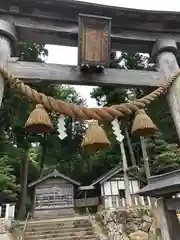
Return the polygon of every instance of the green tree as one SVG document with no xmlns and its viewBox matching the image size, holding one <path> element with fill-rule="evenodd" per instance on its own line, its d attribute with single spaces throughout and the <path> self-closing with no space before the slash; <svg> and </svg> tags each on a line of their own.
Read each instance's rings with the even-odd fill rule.
<svg viewBox="0 0 180 240">
<path fill-rule="evenodd" d="M 41 148 L 43 155 L 43 163 L 41 160 L 41 174 L 44 167 L 45 168 L 51 168 L 61 169 L 60 171 L 68 175 L 73 175 L 72 171 L 74 170 L 74 158 L 76 158 L 76 154 L 78 154 L 80 150 L 80 144 L 82 140 L 84 129 L 84 122 L 75 121 L 67 116 L 65 122 L 67 137 L 62 140 L 59 139 L 58 134 L 58 130 L 57 125 L 58 121 L 58 117 L 54 117 L 53 122 L 54 120 L 54 126 L 53 131 L 45 136 L 39 138 L 39 142 L 41 143 Z M 70 103 L 75 103 L 78 105 L 85 105 L 85 101 L 77 93 L 73 87 L 67 86 L 59 86 L 56 98 L 63 100 Z M 71 149 L 71 151 L 68 150 Z"/>
<path fill-rule="evenodd" d="M 1 192 L 5 192 L 8 198 L 15 201 L 16 198 L 19 191 L 20 190 L 16 180 L 16 171 L 15 167 L 17 162 L 20 162 L 20 157 L 22 153 L 21 151 L 18 151 L 16 147 L 6 139 L 1 137 L 0 144 L 0 150 L 1 148 L 0 155 L 0 188 Z"/>
<path fill-rule="evenodd" d="M 148 113 L 163 134 L 157 134 L 154 139 L 164 142 L 161 147 L 162 154 L 158 155 L 156 151 L 152 152 L 154 153 L 153 157 L 150 153 L 150 161 L 153 174 L 157 174 L 161 172 L 166 172 L 175 169 L 179 166 L 179 162 L 178 158 L 176 154 L 178 148 L 176 144 L 174 144 L 178 142 L 177 136 L 169 109 L 164 96 L 159 98 L 159 99 L 148 106 Z M 127 89 L 117 88 L 101 87 L 93 90 L 91 96 L 96 99 L 99 106 L 109 106 L 113 104 L 117 104 L 138 98 L 143 96 L 152 91 L 152 89 L 148 88 L 143 89 L 141 88 L 135 88 Z M 117 58 L 114 53 L 111 56 L 111 63 L 110 67 L 123 69 L 121 68 L 140 70 L 152 70 L 156 71 L 155 65 L 150 62 L 149 58 L 138 53 L 134 54 L 121 53 L 120 57 Z M 137 162 L 141 166 L 143 170 L 139 176 L 144 182 L 145 177 L 143 164 L 141 147 L 140 142 L 138 137 L 131 136 L 132 145 Z M 103 157 L 104 160 L 109 157 L 113 151 L 113 146 L 116 140 L 112 140 L 112 148 L 107 151 Z M 128 129 L 130 133 L 133 119 L 124 120 L 126 121 L 126 124 L 128 120 Z M 129 153 L 126 141 L 125 142 L 125 146 L 127 155 L 129 160 Z M 107 162 L 100 159 L 98 160 L 104 162 L 101 164 L 104 166 L 108 166 Z M 166 150 L 171 149 L 173 143 L 175 150 Z M 115 155 L 119 155 L 119 151 L 116 150 Z M 151 163 L 156 159 L 156 165 Z M 171 131 L 169 129 L 168 125 L 172 126 Z M 153 139 L 148 140 L 153 144 Z M 107 134 L 112 130 L 107 130 Z M 156 150 L 156 145 L 154 142 L 154 147 Z M 153 150 L 150 148 L 149 153 Z M 111 159 L 110 161 L 117 164 Z M 165 152 L 163 154 L 163 147 Z M 165 162 L 165 156 L 167 157 Z M 167 168 L 164 167 L 167 165 Z M 169 162 L 169 164 L 166 163 Z"/>
<path fill-rule="evenodd" d="M 73 121 L 67 117 L 66 120 L 66 125 L 68 137 L 63 140 L 59 140 L 57 130 L 58 116 L 51 116 L 53 124 L 53 130 L 49 133 L 45 135 L 41 134 L 37 134 L 25 133 L 24 125 L 30 113 L 34 107 L 34 103 L 30 101 L 20 93 L 14 89 L 5 88 L 5 95 L 2 107 L 0 111 L 1 121 L 1 129 L 2 137 L 7 136 L 9 142 L 12 142 L 12 145 L 17 146 L 12 150 L 21 152 L 21 155 L 16 164 L 13 163 L 12 167 L 13 167 L 17 177 L 16 179 L 17 183 L 20 183 L 21 189 L 21 193 L 19 213 L 19 218 L 23 218 L 25 216 L 26 208 L 26 204 L 28 200 L 27 195 L 27 183 L 30 181 L 36 180 L 42 172 L 44 168 L 53 168 L 58 167 L 62 173 L 63 171 L 73 175 L 77 175 L 76 172 L 74 160 L 80 152 L 80 143 L 82 139 L 82 134 L 84 130 L 83 123 Z M 85 101 L 77 93 L 73 87 L 42 83 L 40 84 L 29 84 L 34 88 L 46 94 L 65 101 L 79 105 L 85 105 Z M 40 45 L 35 43 L 20 43 L 20 51 L 18 55 L 22 61 L 42 61 L 41 57 L 47 55 L 48 53 L 44 45 Z M 19 165 L 20 167 L 20 173 L 19 170 Z"/>
<path fill-rule="evenodd" d="M 28 151 L 30 147 L 33 140 L 33 135 L 25 133 L 24 124 L 29 114 L 32 109 L 33 105 L 27 98 L 17 91 L 13 89 L 6 88 L 5 90 L 3 102 L 2 107 L 0 111 L 1 121 L 1 134 L 2 138 L 6 136 L 12 144 L 16 146 L 18 152 L 20 149 L 22 153 L 21 156 L 21 161 L 19 162 L 20 166 L 20 173 L 17 173 L 17 182 L 20 181 L 21 189 L 21 201 L 19 215 L 24 216 L 25 212 L 27 193 L 28 168 L 29 163 L 28 160 Z M 18 55 L 20 58 L 20 60 L 33 61 L 41 61 L 40 56 L 44 56 L 48 53 L 44 46 L 45 45 L 40 45 L 33 43 L 20 43 L 19 46 L 20 51 Z"/>
<path fill-rule="evenodd" d="M 179 148 L 177 144 L 175 143 L 167 143 L 163 138 L 163 134 L 159 132 L 155 135 L 156 136 L 147 139 L 148 153 L 150 159 L 150 163 L 152 174 L 155 175 L 166 173 L 177 169 L 180 168 L 180 161 Z"/>
<path fill-rule="evenodd" d="M 94 171 L 100 175 L 106 172 L 111 168 L 115 167 L 117 164 L 122 163 L 121 159 L 121 155 L 120 148 L 119 144 L 115 138 L 112 133 L 112 128 L 111 124 L 105 124 L 106 132 L 111 142 L 111 147 L 108 149 L 99 153 L 93 167 L 97 170 Z M 134 89 L 119 88 L 109 87 L 101 87 L 93 90 L 91 97 L 96 99 L 99 106 L 108 106 L 125 102 L 128 102 L 131 98 L 135 96 L 136 93 Z M 111 58 L 110 67 L 113 68 L 117 68 L 122 69 L 126 68 L 131 69 L 132 67 L 140 70 L 144 68 L 147 64 L 147 58 L 146 58 L 139 54 L 133 54 L 129 56 L 125 53 L 122 53 L 118 58 L 114 52 L 111 54 Z M 127 143 L 125 141 L 125 147 L 127 151 L 128 161 L 130 157 L 127 147 Z M 128 163 L 130 166 L 131 162 L 129 161 Z"/>
</svg>

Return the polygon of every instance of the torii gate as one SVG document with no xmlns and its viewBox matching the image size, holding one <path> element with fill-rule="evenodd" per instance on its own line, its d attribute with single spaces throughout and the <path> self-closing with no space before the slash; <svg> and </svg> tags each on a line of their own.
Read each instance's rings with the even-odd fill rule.
<svg viewBox="0 0 180 240">
<path fill-rule="evenodd" d="M 14 1 L 8 0 L 1 0 L 0 5 L 0 32 L 1 36 L 0 47 L 0 64 L 5 66 L 18 77 L 26 82 L 35 82 L 48 81 L 51 83 L 89 85 L 100 85 L 127 86 L 156 87 L 166 82 L 166 80 L 179 71 L 179 68 L 176 59 L 176 55 L 178 51 L 177 47 L 180 43 L 179 13 L 173 12 L 147 11 L 121 8 L 94 4 L 70 0 L 50 0 L 52 1 L 42 0 L 38 1 L 34 0 L 18 0 Z M 126 70 L 106 69 L 102 75 L 95 74 L 83 77 L 77 66 L 64 66 L 56 64 L 33 63 L 14 61 L 10 57 L 18 41 L 32 41 L 43 44 L 53 44 L 71 46 L 78 46 L 78 13 L 98 15 L 112 17 L 112 24 L 111 43 L 113 50 L 121 50 L 129 52 L 141 52 L 150 53 L 157 65 L 159 72 Z M 179 83 L 177 78 L 168 92 L 167 98 L 179 138 L 180 140 L 180 118 Z M 4 84 L 1 76 L 0 99 L 2 101 Z"/>
<path fill-rule="evenodd" d="M 176 54 L 179 52 L 177 46 L 180 45 L 180 13 L 174 12 L 146 11 L 99 5 L 71 0 L 0 0 L 0 66 L 6 68 L 21 80 L 27 83 L 46 81 L 50 83 L 89 85 L 100 85 L 126 86 L 157 87 L 163 84 L 166 84 L 168 79 L 179 72 L 179 68 L 176 59 Z M 159 72 L 109 69 L 105 69 L 102 74 L 98 74 L 84 75 L 77 66 L 64 66 L 56 64 L 35 63 L 31 63 L 19 61 L 11 57 L 18 41 L 31 41 L 42 44 L 50 44 L 72 46 L 78 46 L 78 15 L 79 13 L 110 17 L 112 18 L 111 49 L 120 51 L 150 53 L 152 58 L 156 63 Z M 167 95 L 167 99 L 176 128 L 180 140 L 180 99 L 179 95 L 180 83 L 179 84 L 180 77 L 176 77 Z M 4 79 L 2 74 L 0 77 L 0 105 L 2 101 L 4 88 Z M 170 237 L 165 239 L 171 239 Z"/>
</svg>

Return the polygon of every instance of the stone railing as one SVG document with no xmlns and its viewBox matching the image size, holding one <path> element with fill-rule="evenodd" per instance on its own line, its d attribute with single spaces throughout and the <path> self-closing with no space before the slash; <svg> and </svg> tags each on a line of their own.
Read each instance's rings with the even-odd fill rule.
<svg viewBox="0 0 180 240">
<path fill-rule="evenodd" d="M 89 217 L 89 222 L 91 223 L 92 227 L 97 239 L 100 240 L 108 240 L 108 239 L 103 233 L 101 228 L 96 221 L 95 216 L 91 215 L 89 211 L 88 207 L 86 207 L 86 213 Z"/>
<path fill-rule="evenodd" d="M 6 233 L 6 225 L 5 218 L 0 218 L 0 234 L 2 234 Z"/>
<path fill-rule="evenodd" d="M 24 237 L 28 224 L 30 213 L 28 212 L 24 226 L 24 228 L 23 228 L 20 240 L 24 240 Z"/>
<path fill-rule="evenodd" d="M 12 230 L 14 223 L 14 216 L 15 208 L 14 204 L 4 204 L 6 205 L 1 205 L 0 208 L 0 239 L 7 238 L 7 234 L 9 233 L 10 234 Z"/>
<path fill-rule="evenodd" d="M 21 238 L 21 230 L 19 224 L 19 222 L 14 219 L 15 215 L 15 205 L 13 204 L 4 204 L 0 206 L 0 239 L 2 240 L 6 239 L 15 240 L 20 240 Z"/>
</svg>

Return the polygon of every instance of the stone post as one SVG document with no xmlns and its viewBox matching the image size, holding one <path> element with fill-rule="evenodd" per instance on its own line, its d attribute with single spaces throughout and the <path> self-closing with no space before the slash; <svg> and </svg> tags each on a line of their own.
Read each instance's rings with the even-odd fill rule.
<svg viewBox="0 0 180 240">
<path fill-rule="evenodd" d="M 155 61 L 158 69 L 163 72 L 164 72 L 165 76 L 167 79 L 171 78 L 174 74 L 180 71 L 176 58 L 177 50 L 177 46 L 175 40 L 171 39 L 163 39 L 161 40 L 157 40 L 153 47 L 152 53 L 152 57 Z M 175 125 L 179 140 L 180 140 L 180 77 L 178 77 L 173 83 L 171 87 L 169 88 L 167 96 L 167 99 L 169 106 Z"/>
<path fill-rule="evenodd" d="M 16 37 L 16 35 L 15 26 L 11 23 L 1 20 L 0 21 L 0 66 L 7 66 L 7 62 L 9 59 L 10 58 L 13 47 L 15 47 L 17 42 Z M 1 74 L 0 77 L 0 108 L 2 104 L 2 100 L 4 92 L 4 79 Z"/>
</svg>

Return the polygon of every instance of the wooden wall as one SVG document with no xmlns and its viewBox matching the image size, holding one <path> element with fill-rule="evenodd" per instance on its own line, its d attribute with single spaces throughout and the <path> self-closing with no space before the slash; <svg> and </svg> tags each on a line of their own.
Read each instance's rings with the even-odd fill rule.
<svg viewBox="0 0 180 240">
<path fill-rule="evenodd" d="M 50 178 L 36 185 L 35 189 L 34 206 L 33 216 L 54 215 L 62 215 L 67 212 L 67 213 L 75 211 L 74 210 L 74 189 L 73 184 L 72 184 L 66 180 L 59 178 Z"/>
<path fill-rule="evenodd" d="M 115 195 L 119 195 L 119 190 L 125 190 L 125 187 L 123 178 L 115 177 L 117 178 L 113 178 L 101 184 L 101 196 L 108 196 Z M 139 182 L 136 180 L 130 179 L 129 184 L 130 182 L 130 193 L 133 194 L 139 191 Z"/>
<path fill-rule="evenodd" d="M 125 191 L 124 179 L 123 178 L 120 174 L 117 174 L 117 175 L 108 180 L 101 184 L 101 198 L 105 208 L 113 207 L 111 208 L 118 208 L 122 207 L 123 208 L 126 206 Z M 139 191 L 139 184 L 138 180 L 132 179 L 131 178 L 129 182 L 130 184 L 130 191 L 131 195 L 133 195 L 137 192 Z M 135 201 L 137 202 L 136 199 L 135 197 Z"/>
<path fill-rule="evenodd" d="M 97 206 L 99 203 L 99 197 L 92 197 L 90 198 L 85 198 L 79 199 L 75 199 L 75 207 L 84 207 Z"/>
</svg>

